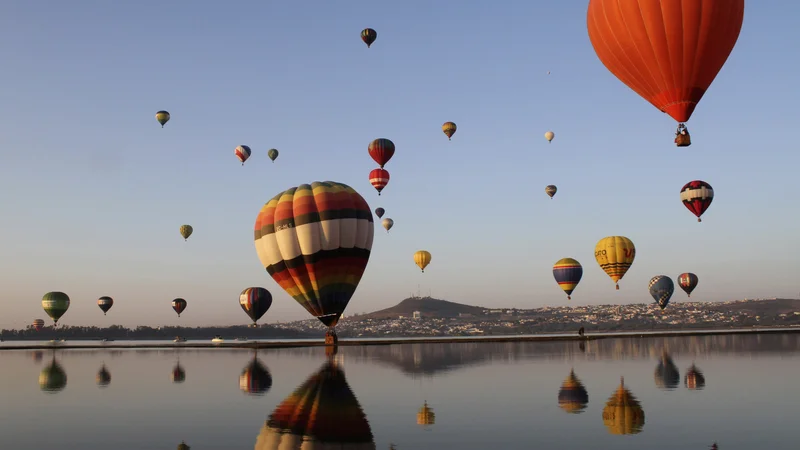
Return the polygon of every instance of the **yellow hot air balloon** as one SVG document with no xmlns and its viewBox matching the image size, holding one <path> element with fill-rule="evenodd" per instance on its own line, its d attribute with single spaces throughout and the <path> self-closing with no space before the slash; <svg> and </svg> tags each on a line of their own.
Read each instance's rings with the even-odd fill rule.
<svg viewBox="0 0 800 450">
<path fill-rule="evenodd" d="M 610 397 L 605 406 L 602 413 L 603 422 L 610 434 L 619 435 L 626 435 L 637 434 L 641 432 L 645 423 L 645 416 L 641 405 L 634 395 L 624 387 L 624 379 L 621 379 L 620 384 L 615 393 Z"/>
<path fill-rule="evenodd" d="M 422 250 L 418 250 L 414 255 L 414 260 L 415 264 L 419 266 L 423 274 L 425 268 L 430 264 L 431 260 L 431 255 L 428 251 Z"/>
<path fill-rule="evenodd" d="M 550 131 L 547 131 L 544 135 L 548 142 L 551 142 L 554 138 L 554 132 Z"/>
<path fill-rule="evenodd" d="M 445 122 L 442 126 L 442 130 L 447 136 L 449 141 L 451 139 L 452 135 L 456 132 L 457 128 L 456 124 L 453 122 Z"/>
<path fill-rule="evenodd" d="M 170 120 L 170 113 L 164 110 L 161 110 L 156 113 L 155 117 L 162 127 L 163 128 L 166 123 Z"/>
<path fill-rule="evenodd" d="M 632 241 L 626 237 L 622 236 L 610 236 L 602 239 L 597 243 L 595 250 L 595 256 L 597 261 L 600 266 L 616 284 L 616 289 L 619 290 L 618 282 L 622 279 L 634 261 L 636 252 L 635 247 Z"/>
</svg>

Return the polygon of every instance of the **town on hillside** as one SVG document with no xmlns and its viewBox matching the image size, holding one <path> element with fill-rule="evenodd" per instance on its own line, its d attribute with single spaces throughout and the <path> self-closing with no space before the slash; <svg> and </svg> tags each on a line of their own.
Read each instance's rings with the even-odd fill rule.
<svg viewBox="0 0 800 450">
<path fill-rule="evenodd" d="M 723 302 L 674 302 L 662 311 L 656 304 L 553 306 L 533 309 L 501 308 L 492 309 L 461 304 L 428 297 L 409 297 L 393 307 L 371 313 L 345 316 L 336 328 L 341 337 L 425 337 L 448 336 L 488 336 L 575 332 L 582 326 L 588 332 L 650 331 L 663 330 L 800 326 L 800 299 L 751 299 Z M 322 324 L 312 319 L 275 325 L 296 332 L 308 332 L 321 329 Z"/>
</svg>

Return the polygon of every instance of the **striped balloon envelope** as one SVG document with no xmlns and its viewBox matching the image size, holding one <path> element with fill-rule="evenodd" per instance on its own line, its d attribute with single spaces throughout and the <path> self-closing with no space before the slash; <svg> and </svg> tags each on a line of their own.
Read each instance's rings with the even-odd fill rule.
<svg viewBox="0 0 800 450">
<path fill-rule="evenodd" d="M 680 192 L 680 198 L 685 207 L 697 217 L 698 222 L 702 221 L 700 218 L 709 207 L 713 200 L 714 196 L 714 189 L 707 183 L 700 180 L 696 180 L 688 183 L 683 186 Z"/>
<path fill-rule="evenodd" d="M 301 185 L 279 193 L 265 204 L 256 218 L 254 230 L 254 243 L 259 260 L 273 279 L 292 297 L 312 315 L 331 328 L 335 326 L 356 290 L 369 260 L 374 236 L 374 225 L 372 211 L 363 197 L 350 187 L 341 183 L 327 181 Z"/>
<path fill-rule="evenodd" d="M 246 145 L 240 145 L 235 148 L 234 153 L 236 157 L 240 160 L 243 165 L 246 160 L 250 157 L 251 153 L 251 148 Z"/>
<path fill-rule="evenodd" d="M 571 299 L 571 294 L 577 286 L 582 277 L 583 271 L 581 264 L 576 260 L 572 258 L 564 258 L 556 262 L 553 268 L 553 275 L 558 284 L 564 291 L 567 295 L 568 300 Z"/>
<path fill-rule="evenodd" d="M 373 187 L 378 191 L 378 195 L 380 196 L 382 190 L 387 186 L 390 179 L 390 173 L 384 169 L 380 168 L 371 171 L 369 175 L 369 180 Z"/>
<path fill-rule="evenodd" d="M 254 325 L 268 311 L 272 304 L 272 295 L 267 289 L 260 287 L 250 287 L 245 289 L 240 293 L 239 302 L 241 307 L 244 311 L 252 320 Z"/>
</svg>

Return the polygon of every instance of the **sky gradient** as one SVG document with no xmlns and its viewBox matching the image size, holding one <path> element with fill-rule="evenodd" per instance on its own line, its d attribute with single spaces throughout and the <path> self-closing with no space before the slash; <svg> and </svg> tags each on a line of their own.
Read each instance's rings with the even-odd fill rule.
<svg viewBox="0 0 800 450">
<path fill-rule="evenodd" d="M 48 290 L 66 291 L 73 303 L 60 322 L 66 325 L 246 324 L 248 320 L 237 304 L 240 290 L 259 285 L 273 292 L 274 304 L 262 322 L 310 317 L 264 272 L 253 246 L 253 223 L 266 200 L 289 187 L 318 180 L 339 181 L 353 186 L 374 209 L 381 205 L 396 223 L 388 236 L 378 224 L 370 263 L 346 314 L 391 307 L 414 291 L 466 304 L 523 308 L 567 304 L 550 271 L 557 259 L 573 256 L 584 265 L 584 276 L 570 304 L 651 302 L 646 283 L 655 275 L 695 272 L 700 280 L 693 301 L 798 296 L 798 162 L 794 132 L 799 121 L 796 47 L 800 32 L 793 22 L 800 12 L 796 2 L 748 2 L 741 37 L 726 64 L 688 122 L 694 145 L 677 149 L 672 142 L 675 123 L 617 80 L 595 56 L 586 31 L 586 1 L 550 2 L 405 1 L 300 2 L 78 1 L 67 3 L 54 1 L 8 1 L 0 5 L 0 45 L 6 70 L 0 72 L 0 197 L 3 238 L 0 242 L 0 328 L 21 327 L 44 315 L 39 300 Z M 606 235 L 626 235 L 636 244 L 637 258 L 617 290 L 594 260 L 595 243 Z M 391 138 L 398 150 L 386 167 L 393 177 L 379 198 L 367 179 L 375 164 L 366 151 L 370 140 Z M 695 178 L 712 184 L 716 197 L 700 223 L 680 202 L 679 188 Z M 413 263 L 414 251 L 430 250 L 433 260 L 423 275 Z M 368 50 L 358 35 L 365 26 L 377 29 L 377 41 Z M 239 144 L 249 145 L 254 153 L 243 167 L 232 153 Z M 102 294 L 114 297 L 115 305 L 105 318 L 95 302 Z M 173 297 L 185 297 L 189 306 L 179 319 L 169 307 Z M 455 121 L 459 129 L 449 142 L 440 127 L 444 121 Z M 153 116 L 162 108 L 173 116 L 163 130 Z M 186 243 L 177 230 L 185 222 L 195 229 Z M 274 165 L 265 154 L 272 146 L 282 152 Z M 553 201 L 543 191 L 548 183 L 559 186 Z M 550 145 L 542 135 L 549 129 L 557 135 Z M 678 289 L 672 301 L 687 299 Z"/>
</svg>

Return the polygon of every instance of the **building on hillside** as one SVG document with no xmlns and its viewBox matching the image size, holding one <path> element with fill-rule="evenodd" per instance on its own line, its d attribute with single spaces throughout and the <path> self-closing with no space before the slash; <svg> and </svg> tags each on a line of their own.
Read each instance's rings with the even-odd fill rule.
<svg viewBox="0 0 800 450">
<path fill-rule="evenodd" d="M 421 312 L 419 311 L 414 311 L 412 314 L 413 319 L 421 319 Z"/>
</svg>

